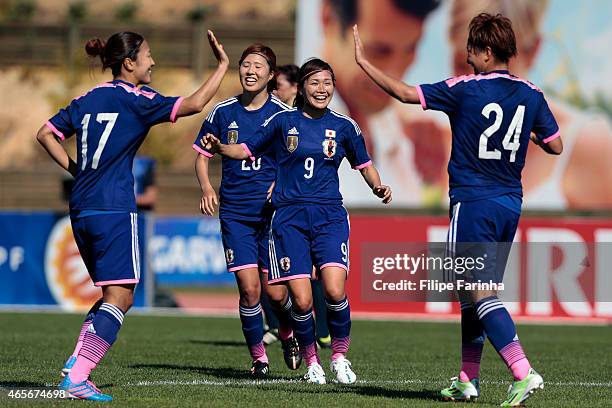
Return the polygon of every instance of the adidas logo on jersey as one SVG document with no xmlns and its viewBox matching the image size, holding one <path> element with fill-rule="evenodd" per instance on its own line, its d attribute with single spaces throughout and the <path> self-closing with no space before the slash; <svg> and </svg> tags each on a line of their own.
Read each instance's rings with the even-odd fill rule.
<svg viewBox="0 0 612 408">
<path fill-rule="evenodd" d="M 294 127 L 293 127 L 288 131 L 288 135 L 299 135 L 299 134 L 298 130 Z"/>
<path fill-rule="evenodd" d="M 92 324 L 91 323 L 87 329 L 87 332 L 91 333 L 96 334 L 96 333 L 93 323 Z"/>
<path fill-rule="evenodd" d="M 230 125 L 229 124 L 228 129 L 238 129 L 239 127 L 235 121 L 232 121 Z"/>
</svg>

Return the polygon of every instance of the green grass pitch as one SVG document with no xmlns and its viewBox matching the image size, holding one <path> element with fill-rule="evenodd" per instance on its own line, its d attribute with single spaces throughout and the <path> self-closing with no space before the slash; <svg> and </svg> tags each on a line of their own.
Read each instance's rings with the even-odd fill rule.
<svg viewBox="0 0 612 408">
<path fill-rule="evenodd" d="M 417 407 L 451 405 L 437 400 L 438 391 L 449 384 L 448 378 L 456 375 L 459 367 L 459 323 L 430 323 L 358 321 L 353 322 L 351 349 L 348 355 L 359 380 L 352 386 L 304 384 L 298 381 L 305 369 L 291 372 L 284 365 L 279 344 L 268 347 L 271 366 L 270 379 L 258 383 L 249 379 L 250 360 L 242 336 L 239 319 L 129 315 L 116 343 L 92 377 L 100 388 L 114 397 L 113 407 L 210 406 L 231 407 L 384 407 L 388 406 Z M 517 329 L 532 365 L 544 376 L 545 388 L 527 401 L 529 407 L 610 407 L 612 387 L 612 327 L 526 325 Z M 62 314 L 0 313 L 0 386 L 18 388 L 50 385 L 60 382 L 59 371 L 72 347 L 82 316 Z M 484 351 L 482 373 L 482 394 L 477 406 L 497 406 L 505 398 L 510 376 L 494 350 L 488 344 Z M 1 397 L 0 406 L 62 406 L 88 403 L 83 401 L 45 400 L 11 400 Z M 320 353 L 329 379 L 329 350 Z"/>
</svg>

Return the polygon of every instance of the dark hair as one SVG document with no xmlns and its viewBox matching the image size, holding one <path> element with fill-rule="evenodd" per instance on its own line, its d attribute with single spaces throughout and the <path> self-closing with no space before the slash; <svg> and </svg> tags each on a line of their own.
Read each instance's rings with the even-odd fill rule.
<svg viewBox="0 0 612 408">
<path fill-rule="evenodd" d="M 141 35 L 133 32 L 120 32 L 114 34 L 105 42 L 97 38 L 89 40 L 85 46 L 86 53 L 91 57 L 95 57 L 99 56 L 102 62 L 103 70 L 110 68 L 114 77 L 120 74 L 123 61 L 127 58 L 136 60 L 138 52 L 144 40 Z"/>
<path fill-rule="evenodd" d="M 283 65 L 278 67 L 276 76 L 278 77 L 281 74 L 283 74 L 291 84 L 297 84 L 299 79 L 299 68 L 297 65 L 293 64 L 286 64 L 288 65 Z"/>
<path fill-rule="evenodd" d="M 269 47 L 261 43 L 254 43 L 249 46 L 243 51 L 238 64 L 240 66 L 243 62 L 246 57 L 251 54 L 256 54 L 262 56 L 267 62 L 269 66 L 271 73 L 276 74 L 277 67 L 276 66 L 276 55 L 273 50 Z M 268 93 L 277 88 L 276 87 L 276 75 L 274 75 L 272 79 L 268 82 L 267 87 Z"/>
<path fill-rule="evenodd" d="M 467 47 L 477 52 L 481 52 L 485 51 L 486 47 L 490 47 L 492 53 L 499 62 L 508 63 L 509 59 L 517 54 L 516 41 L 511 21 L 507 18 L 500 14 L 493 15 L 486 13 L 482 13 L 472 19 L 469 26 L 469 34 L 467 43 Z"/>
<path fill-rule="evenodd" d="M 330 65 L 326 62 L 318 58 L 311 58 L 304 63 L 299 69 L 298 74 L 298 82 L 297 80 L 298 88 L 298 92 L 294 101 L 294 107 L 299 107 L 297 108 L 303 109 L 305 103 L 305 99 L 303 95 L 303 88 L 306 81 L 310 76 L 318 72 L 325 71 L 329 71 L 331 75 L 334 86 L 336 81 L 334 72 Z"/>
<path fill-rule="evenodd" d="M 413 16 L 419 19 L 423 20 L 434 10 L 439 6 L 441 0 L 392 0 L 393 5 L 400 11 Z M 342 31 L 344 31 L 358 21 L 358 9 L 357 0 L 326 0 L 329 4 L 339 20 Z"/>
</svg>

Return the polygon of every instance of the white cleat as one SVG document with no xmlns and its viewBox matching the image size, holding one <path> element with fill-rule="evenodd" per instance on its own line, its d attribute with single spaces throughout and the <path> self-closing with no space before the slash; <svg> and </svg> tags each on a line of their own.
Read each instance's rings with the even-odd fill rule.
<svg viewBox="0 0 612 408">
<path fill-rule="evenodd" d="M 304 376 L 304 380 L 310 383 L 321 384 L 326 384 L 326 380 L 324 371 L 320 364 L 314 363 L 308 367 L 308 371 Z"/>
<path fill-rule="evenodd" d="M 337 381 L 342 384 L 351 384 L 356 382 L 356 374 L 352 371 L 352 367 L 350 361 L 343 357 L 340 357 L 330 363 L 330 369 L 336 376 Z"/>
</svg>

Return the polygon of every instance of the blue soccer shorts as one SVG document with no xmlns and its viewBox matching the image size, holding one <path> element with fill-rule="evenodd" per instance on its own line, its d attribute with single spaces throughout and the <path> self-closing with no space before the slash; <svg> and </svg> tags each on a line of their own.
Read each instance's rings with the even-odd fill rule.
<svg viewBox="0 0 612 408">
<path fill-rule="evenodd" d="M 269 248 L 270 270 L 268 277 L 268 283 L 274 283 L 301 278 L 311 278 L 314 265 L 319 271 L 326 267 L 339 267 L 349 271 L 349 234 L 350 228 L 347 210 L 342 205 L 316 205 L 312 204 L 284 206 L 276 210 L 271 222 Z"/>
<path fill-rule="evenodd" d="M 236 272 L 240 270 L 251 268 L 259 268 L 263 273 L 267 273 L 269 268 L 268 255 L 269 223 L 269 218 L 262 221 L 251 221 L 243 220 L 227 217 L 221 217 L 220 219 L 222 238 L 228 272 Z"/>
<path fill-rule="evenodd" d="M 457 202 L 453 204 L 450 210 L 450 222 L 447 240 L 447 254 L 460 261 L 465 265 L 467 260 L 471 259 L 469 273 L 455 274 L 455 278 L 470 281 L 491 281 L 501 284 L 512 243 L 518 226 L 520 215 L 495 201 L 490 199 L 482 199 L 473 201 Z M 466 267 L 462 267 L 459 271 L 465 271 Z"/>
<path fill-rule="evenodd" d="M 92 280 L 96 286 L 101 286 L 139 283 L 140 276 L 140 252 L 138 238 L 138 232 L 137 213 L 121 213 L 101 214 L 82 217 L 71 217 L 73 232 L 79 250 Z"/>
</svg>

